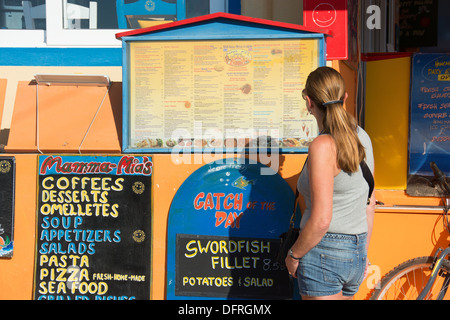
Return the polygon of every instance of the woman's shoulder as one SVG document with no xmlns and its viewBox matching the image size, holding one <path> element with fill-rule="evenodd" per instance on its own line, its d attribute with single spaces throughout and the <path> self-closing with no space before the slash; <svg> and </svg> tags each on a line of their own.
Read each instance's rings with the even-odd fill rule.
<svg viewBox="0 0 450 320">
<path fill-rule="evenodd" d="M 330 135 L 326 134 L 322 134 L 315 138 L 309 147 L 309 156 L 316 159 L 323 161 L 323 160 L 334 161 L 336 160 L 336 146 L 334 138 Z"/>
<path fill-rule="evenodd" d="M 334 139 L 331 135 L 327 134 L 322 134 L 318 136 L 317 136 L 310 145 L 309 147 L 309 151 L 311 152 L 318 151 L 332 151 L 333 148 L 334 150 L 336 145 Z"/>
</svg>

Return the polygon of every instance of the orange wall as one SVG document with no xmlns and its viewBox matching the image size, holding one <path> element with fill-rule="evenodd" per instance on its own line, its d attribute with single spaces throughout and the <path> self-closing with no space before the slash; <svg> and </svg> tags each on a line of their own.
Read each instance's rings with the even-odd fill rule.
<svg viewBox="0 0 450 320">
<path fill-rule="evenodd" d="M 154 167 L 153 184 L 153 247 L 152 280 L 152 299 L 160 300 L 165 299 L 166 283 L 166 243 L 168 214 L 172 200 L 181 184 L 197 169 L 206 163 L 199 164 L 197 160 L 192 157 L 191 164 L 177 164 L 172 161 L 170 155 L 152 155 Z M 297 178 L 306 157 L 305 155 L 289 155 L 280 157 L 280 174 L 294 190 Z"/>
<path fill-rule="evenodd" d="M 37 162 L 38 156 L 34 154 L 6 154 L 16 157 L 16 181 L 14 254 L 11 259 L 0 259 L 0 300 L 13 299 L 32 300 L 36 226 L 37 178 Z M 192 156 L 191 164 L 178 164 L 171 160 L 171 155 L 152 155 L 153 165 L 153 200 L 152 265 L 151 298 L 155 300 L 165 300 L 166 284 L 166 244 L 168 215 L 171 202 L 181 184 L 197 169 L 206 163 L 200 163 Z M 305 155 L 288 155 L 280 157 L 280 175 L 287 180 L 288 184 L 294 189 L 297 178 L 306 157 Z"/>
<path fill-rule="evenodd" d="M 443 244 L 446 234 L 442 234 L 442 225 L 439 212 L 401 210 L 392 206 L 396 204 L 437 205 L 440 200 L 431 198 L 411 198 L 405 196 L 404 190 L 377 190 L 377 199 L 386 203 L 385 207 L 379 207 L 375 215 L 375 223 L 373 236 L 369 252 L 369 257 L 373 265 L 369 278 L 363 283 L 356 299 L 366 299 L 371 284 L 378 274 L 382 275 L 403 261 L 418 256 L 430 255 L 438 245 Z M 37 151 L 28 149 L 29 154 L 18 153 L 15 151 L 0 155 L 12 155 L 16 157 L 16 181 L 14 255 L 9 259 L 0 259 L 0 299 L 22 299 L 27 300 L 32 298 L 36 227 L 37 163 Z M 166 242 L 168 214 L 171 202 L 181 184 L 197 169 L 205 163 L 179 164 L 172 161 L 170 155 L 152 155 L 154 164 L 153 189 L 152 271 L 151 292 L 152 299 L 165 299 L 166 277 Z M 305 155 L 286 154 L 281 156 L 279 173 L 293 189 L 305 159 Z M 110 138 L 114 147 L 121 136 L 121 120 L 117 113 L 121 106 L 121 92 L 114 91 L 107 97 L 112 101 L 106 104 L 106 115 L 110 120 L 109 128 L 114 127 Z M 353 73 L 344 65 L 338 64 L 346 79 L 348 88 L 354 92 L 355 88 L 348 84 L 354 81 Z M 12 128 L 23 120 L 16 116 L 11 128 L 10 143 L 18 141 L 14 135 L 21 134 L 20 130 Z M 23 90 L 29 90 L 29 101 L 26 107 L 31 107 L 34 100 L 33 88 L 27 87 Z M 347 103 L 347 109 L 352 112 L 355 103 L 350 100 Z M 76 128 L 77 124 L 70 124 L 69 131 Z M 25 114 L 28 117 L 33 116 L 33 112 Z M 16 105 L 16 111 L 21 111 L 20 107 Z M 381 165 L 377 170 L 384 170 Z"/>
<path fill-rule="evenodd" d="M 372 238 L 368 254 L 368 257 L 372 265 L 370 269 L 367 277 L 362 284 L 359 291 L 355 297 L 355 299 L 361 300 L 369 297 L 375 283 L 384 275 L 399 264 L 412 258 L 426 256 L 433 256 L 438 247 L 446 247 L 448 244 L 448 233 L 443 228 L 442 219 L 442 215 L 437 212 L 432 213 L 424 210 L 414 213 L 408 210 L 384 209 L 378 209 L 375 215 L 374 225 Z"/>
<path fill-rule="evenodd" d="M 375 217 L 374 230 L 368 257 L 372 263 L 372 268 L 368 278 L 363 283 L 355 299 L 365 299 L 378 275 L 384 274 L 403 261 L 418 256 L 431 255 L 437 246 L 445 244 L 447 234 L 443 232 L 441 216 L 439 213 L 422 211 L 415 213 L 393 208 L 378 208 Z M 33 154 L 8 154 L 16 157 L 16 180 L 15 239 L 14 256 L 10 259 L 0 259 L 0 300 L 19 299 L 28 300 L 32 298 L 34 261 L 36 233 L 37 155 Z M 153 183 L 153 197 L 152 266 L 151 298 L 157 300 L 165 300 L 166 284 L 166 243 L 168 214 L 171 202 L 181 184 L 197 169 L 204 164 L 195 164 L 193 159 L 192 164 L 177 164 L 172 161 L 170 155 L 152 155 L 154 164 Z M 305 159 L 305 155 L 282 155 L 280 161 L 280 174 L 293 189 Z M 377 190 L 377 199 L 388 200 L 392 195 L 381 190 Z M 436 204 L 434 199 L 416 199 L 417 203 Z"/>
<path fill-rule="evenodd" d="M 92 152 L 117 153 L 121 151 L 120 142 L 121 130 L 116 130 L 121 127 L 121 110 L 122 88 L 121 83 L 113 83 L 108 92 L 107 87 L 81 86 L 38 86 L 27 81 L 22 81 L 18 84 L 8 143 L 5 149 L 9 153 L 18 152 L 51 152 L 55 153 L 76 152 L 80 149 L 84 153 Z"/>
<path fill-rule="evenodd" d="M 332 61 L 332 67 L 339 71 L 344 79 L 346 86 L 346 90 L 348 94 L 348 97 L 345 103 L 345 109 L 351 114 L 355 117 L 357 117 L 356 113 L 357 83 L 357 78 L 356 71 L 353 69 L 346 63 L 342 61 Z"/>
</svg>

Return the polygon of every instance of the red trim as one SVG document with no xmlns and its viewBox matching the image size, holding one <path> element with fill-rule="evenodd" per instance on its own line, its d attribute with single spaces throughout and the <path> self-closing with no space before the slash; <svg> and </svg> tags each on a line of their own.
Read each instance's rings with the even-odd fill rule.
<svg viewBox="0 0 450 320">
<path fill-rule="evenodd" d="M 307 27 L 299 25 L 257 18 L 248 17 L 240 15 L 226 13 L 220 12 L 211 14 L 192 18 L 172 22 L 145 28 L 137 29 L 119 33 L 116 34 L 116 38 L 119 39 L 123 37 L 139 35 L 161 30 L 168 29 L 176 27 L 183 26 L 195 23 L 213 20 L 218 18 L 222 18 L 239 21 L 254 23 L 277 27 L 295 30 L 317 33 L 321 33 L 327 35 L 331 35 L 330 30 L 311 27 Z"/>
<path fill-rule="evenodd" d="M 361 54 L 361 60 L 366 62 L 383 60 L 392 59 L 398 58 L 411 57 L 413 53 L 411 52 L 396 52 L 394 53 L 366 53 Z"/>
</svg>

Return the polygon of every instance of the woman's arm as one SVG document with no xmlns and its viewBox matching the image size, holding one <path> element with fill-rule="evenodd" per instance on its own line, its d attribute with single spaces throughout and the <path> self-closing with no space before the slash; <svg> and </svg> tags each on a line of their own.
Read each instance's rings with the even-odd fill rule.
<svg viewBox="0 0 450 320">
<path fill-rule="evenodd" d="M 376 202 L 375 191 L 374 191 L 371 196 L 369 204 L 366 208 L 367 223 L 368 227 L 367 237 L 366 248 L 366 249 L 368 253 L 371 238 L 372 234 L 374 217 Z M 370 264 L 369 258 L 367 256 L 366 263 L 366 267 L 365 271 L 364 278 L 366 278 L 368 272 L 368 268 Z"/>
<path fill-rule="evenodd" d="M 366 246 L 367 250 L 368 250 L 371 237 L 372 233 L 374 217 L 375 207 L 376 204 L 375 191 L 374 191 L 370 199 L 370 202 L 366 209 L 367 222 L 368 226 L 367 242 Z"/>
<path fill-rule="evenodd" d="M 336 152 L 334 140 L 330 135 L 321 135 L 314 140 L 309 149 L 308 158 L 308 167 L 310 183 L 311 197 L 311 214 L 308 220 L 302 229 L 297 240 L 292 248 L 293 256 L 299 258 L 303 256 L 316 245 L 317 245 L 328 230 L 331 221 L 332 213 L 334 176 L 339 172 L 336 162 Z M 299 262 L 289 256 L 286 259 L 286 264 L 291 274 L 295 275 L 295 271 Z"/>
</svg>

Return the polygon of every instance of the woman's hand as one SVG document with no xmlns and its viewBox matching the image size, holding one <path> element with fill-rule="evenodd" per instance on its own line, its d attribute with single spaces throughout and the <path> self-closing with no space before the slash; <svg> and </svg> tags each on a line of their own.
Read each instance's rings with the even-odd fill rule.
<svg viewBox="0 0 450 320">
<path fill-rule="evenodd" d="M 299 262 L 298 260 L 293 258 L 289 255 L 286 256 L 285 263 L 287 268 L 290 276 L 294 277 L 292 278 L 297 278 L 297 270 Z"/>
<path fill-rule="evenodd" d="M 364 273 L 364 280 L 365 280 L 368 274 L 368 271 L 370 270 L 368 270 L 371 265 L 370 261 L 367 259 L 366 261 L 366 265 Z"/>
</svg>

